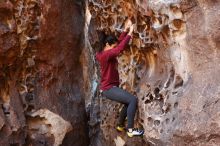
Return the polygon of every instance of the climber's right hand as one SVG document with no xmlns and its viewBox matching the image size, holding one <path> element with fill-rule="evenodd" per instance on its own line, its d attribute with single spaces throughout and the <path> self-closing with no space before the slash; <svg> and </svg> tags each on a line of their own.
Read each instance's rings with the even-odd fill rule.
<svg viewBox="0 0 220 146">
<path fill-rule="evenodd" d="M 132 21 L 129 19 L 128 18 L 125 22 L 125 26 L 124 31 L 127 32 L 128 32 L 129 29 L 132 24 Z"/>
<path fill-rule="evenodd" d="M 129 31 L 128 35 L 132 35 L 132 34 L 134 30 L 134 24 L 132 24 L 129 29 Z"/>
</svg>

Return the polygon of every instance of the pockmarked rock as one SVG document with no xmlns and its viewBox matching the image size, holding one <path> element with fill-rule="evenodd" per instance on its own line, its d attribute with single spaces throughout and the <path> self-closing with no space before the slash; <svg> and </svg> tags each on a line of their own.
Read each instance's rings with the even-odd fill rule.
<svg viewBox="0 0 220 146">
<path fill-rule="evenodd" d="M 45 1 L 37 0 L 0 0 L 0 136 L 0 145 L 31 145 L 36 146 L 45 145 L 49 146 L 60 145 L 80 145 L 85 146 L 89 144 L 86 112 L 84 102 L 84 96 L 83 87 L 78 85 L 82 84 L 83 78 L 81 75 L 83 71 L 80 61 L 80 57 L 81 53 L 84 48 L 84 26 L 85 22 L 84 13 L 84 5 L 85 1 L 81 0 L 76 1 L 72 0 L 66 1 L 59 0 L 57 1 L 49 0 Z"/>
</svg>

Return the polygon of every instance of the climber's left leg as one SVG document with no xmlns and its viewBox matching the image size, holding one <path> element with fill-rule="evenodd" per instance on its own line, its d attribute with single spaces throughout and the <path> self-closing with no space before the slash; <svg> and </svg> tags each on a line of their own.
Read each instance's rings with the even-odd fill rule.
<svg viewBox="0 0 220 146">
<path fill-rule="evenodd" d="M 128 105 L 125 104 L 122 109 L 120 113 L 119 119 L 119 123 L 120 125 L 124 125 L 125 120 L 127 116 L 127 111 Z"/>
<path fill-rule="evenodd" d="M 124 127 L 125 120 L 127 116 L 127 110 L 128 106 L 129 105 L 125 104 L 124 105 L 121 111 L 120 110 L 119 121 L 117 126 L 117 130 L 120 131 L 124 131 L 125 129 L 125 125 Z"/>
</svg>

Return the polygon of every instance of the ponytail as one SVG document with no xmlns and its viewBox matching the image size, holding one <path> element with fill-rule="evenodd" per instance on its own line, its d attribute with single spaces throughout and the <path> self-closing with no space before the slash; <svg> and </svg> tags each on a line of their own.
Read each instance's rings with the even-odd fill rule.
<svg viewBox="0 0 220 146">
<path fill-rule="evenodd" d="M 100 44 L 98 48 L 98 52 L 101 52 L 104 48 L 106 43 L 105 39 L 106 41 L 107 36 L 104 31 L 100 31 L 98 34 L 99 40 L 99 44 Z"/>
</svg>

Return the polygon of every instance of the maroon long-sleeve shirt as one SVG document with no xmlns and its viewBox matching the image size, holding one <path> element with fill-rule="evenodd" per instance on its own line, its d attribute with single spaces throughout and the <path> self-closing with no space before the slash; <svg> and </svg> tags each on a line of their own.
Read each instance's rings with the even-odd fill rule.
<svg viewBox="0 0 220 146">
<path fill-rule="evenodd" d="M 120 36 L 118 40 L 119 40 L 119 44 L 116 47 L 109 50 L 102 51 L 98 53 L 96 53 L 96 58 L 99 62 L 101 69 L 101 82 L 100 89 L 104 91 L 105 90 L 107 90 L 114 86 L 119 86 L 119 78 L 118 67 L 118 63 L 116 57 L 118 56 L 128 43 L 131 37 L 129 34 L 128 36 L 126 32 L 122 32 Z"/>
</svg>

